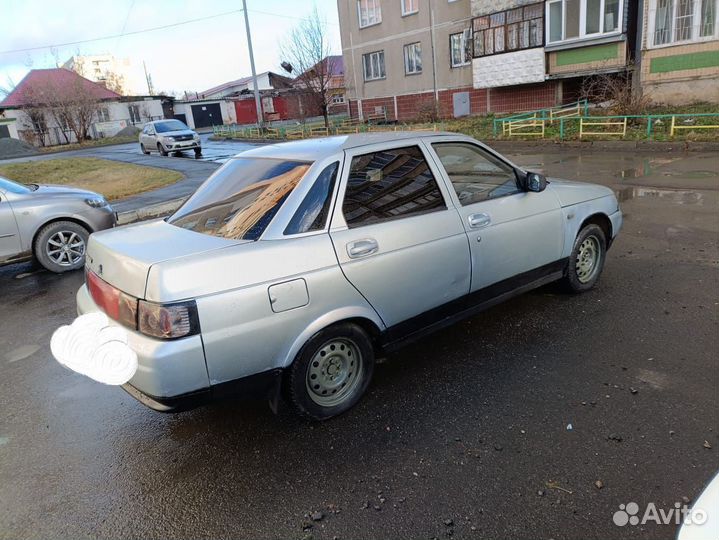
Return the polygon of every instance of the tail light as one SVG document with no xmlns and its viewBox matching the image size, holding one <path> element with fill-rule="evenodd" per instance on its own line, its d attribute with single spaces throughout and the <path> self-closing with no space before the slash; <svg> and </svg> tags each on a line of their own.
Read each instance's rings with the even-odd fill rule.
<svg viewBox="0 0 719 540">
<path fill-rule="evenodd" d="M 96 304 L 112 319 L 128 327 L 141 332 L 149 336 L 164 339 L 174 339 L 197 334 L 200 330 L 196 304 L 194 301 L 166 304 L 158 304 L 138 299 L 119 290 L 103 280 L 95 273 L 86 268 L 86 283 L 91 296 Z"/>
</svg>

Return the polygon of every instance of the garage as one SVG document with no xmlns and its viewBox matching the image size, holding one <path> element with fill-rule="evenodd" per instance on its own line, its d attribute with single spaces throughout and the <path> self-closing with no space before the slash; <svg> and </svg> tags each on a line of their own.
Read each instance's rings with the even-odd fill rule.
<svg viewBox="0 0 719 540">
<path fill-rule="evenodd" d="M 216 125 L 223 125 L 220 103 L 214 103 L 212 104 L 206 104 L 192 105 L 191 110 L 194 121 L 195 128 L 210 127 Z"/>
</svg>

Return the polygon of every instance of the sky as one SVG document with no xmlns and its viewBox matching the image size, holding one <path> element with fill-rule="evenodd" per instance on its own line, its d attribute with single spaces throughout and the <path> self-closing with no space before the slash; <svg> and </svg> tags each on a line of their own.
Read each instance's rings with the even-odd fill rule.
<svg viewBox="0 0 719 540">
<path fill-rule="evenodd" d="M 141 75 L 143 60 L 151 75 L 155 92 L 180 93 L 187 91 L 199 91 L 251 74 L 241 0 L 0 0 L 0 89 L 17 84 L 30 69 L 56 67 L 56 58 L 62 63 L 74 55 L 112 54 L 117 58 L 129 58 L 135 71 Z M 334 53 L 341 54 L 336 0 L 247 0 L 256 70 L 281 72 L 280 44 L 285 35 L 316 7 L 327 24 L 328 35 Z M 205 18 L 197 21 L 158 30 L 127 35 L 132 32 Z"/>
</svg>

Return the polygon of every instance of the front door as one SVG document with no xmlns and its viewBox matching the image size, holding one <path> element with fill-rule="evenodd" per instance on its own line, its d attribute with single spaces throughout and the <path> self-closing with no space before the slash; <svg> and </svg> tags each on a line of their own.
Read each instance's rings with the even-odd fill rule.
<svg viewBox="0 0 719 540">
<path fill-rule="evenodd" d="M 471 290 L 475 291 L 530 271 L 557 270 L 548 266 L 560 260 L 563 244 L 563 225 L 559 202 L 554 194 L 548 190 L 538 193 L 526 191 L 519 186 L 515 169 L 496 155 L 473 143 L 472 142 L 434 142 L 430 144 L 443 168 L 448 185 L 452 185 L 457 206 L 469 238 L 469 243 L 472 254 L 472 281 Z"/>
<path fill-rule="evenodd" d="M 341 184 L 337 206 L 334 213 L 330 233 L 339 262 L 346 277 L 374 308 L 388 327 L 413 317 L 468 293 L 471 273 L 468 242 L 458 212 L 450 205 L 448 188 L 437 181 L 438 168 L 428 161 L 418 142 L 405 144 L 388 150 L 385 145 L 363 147 L 348 154 Z"/>
<path fill-rule="evenodd" d="M 0 262 L 13 257 L 20 252 L 20 241 L 18 228 L 13 211 L 5 195 L 0 192 Z"/>
</svg>

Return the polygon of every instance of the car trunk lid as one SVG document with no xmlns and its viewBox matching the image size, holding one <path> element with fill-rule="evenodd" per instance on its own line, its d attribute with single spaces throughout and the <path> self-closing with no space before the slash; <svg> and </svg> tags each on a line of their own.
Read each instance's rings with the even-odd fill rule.
<svg viewBox="0 0 719 540">
<path fill-rule="evenodd" d="M 144 298 L 148 274 L 152 265 L 162 262 L 190 255 L 198 255 L 210 251 L 248 242 L 247 240 L 230 240 L 186 230 L 169 224 L 162 220 L 117 228 L 92 234 L 88 244 L 86 262 L 86 267 L 106 282 L 118 289 L 137 298 Z"/>
</svg>

